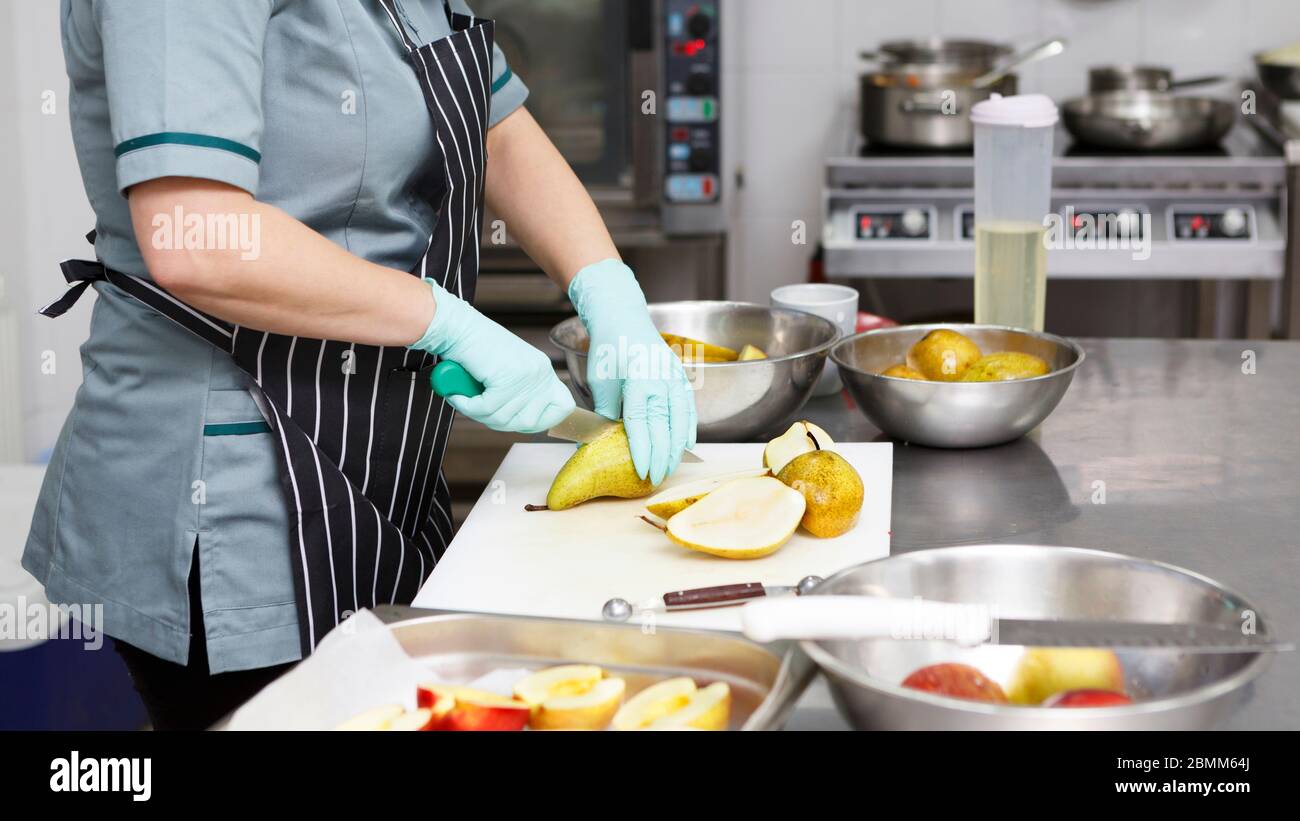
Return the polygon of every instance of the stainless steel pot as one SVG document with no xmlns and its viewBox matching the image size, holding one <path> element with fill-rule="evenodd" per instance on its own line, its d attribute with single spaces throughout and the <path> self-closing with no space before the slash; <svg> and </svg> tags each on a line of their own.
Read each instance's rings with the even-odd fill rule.
<svg viewBox="0 0 1300 821">
<path fill-rule="evenodd" d="M 902 687 L 900 681 L 919 667 L 942 662 L 966 662 L 1006 688 L 1024 649 L 1013 646 L 962 647 L 942 641 L 807 641 L 800 645 L 826 675 L 841 713 L 857 729 L 990 730 L 1168 730 L 1209 728 L 1221 723 L 1248 694 L 1247 685 L 1269 666 L 1268 654 L 1200 654 L 1169 650 L 1118 651 L 1127 690 L 1137 703 L 1121 707 L 1065 709 L 1002 705 L 963 700 Z M 1165 622 L 1183 621 L 1240 627 L 1245 613 L 1254 611 L 1259 632 L 1266 633 L 1269 626 L 1257 607 L 1238 594 L 1209 579 L 1170 565 L 1102 551 L 1072 548 L 996 544 L 909 552 L 846 569 L 820 583 L 811 595 L 868 595 L 993 605 L 1004 617 L 1102 619 Z"/>
<path fill-rule="evenodd" d="M 1221 140 L 1234 125 L 1236 118 L 1236 107 L 1232 102 L 1201 97 L 1185 97 L 1151 91 L 1112 91 L 1069 100 L 1062 106 L 1062 120 L 1068 131 L 1078 140 L 1092 145 L 1123 150 L 1178 150 L 1212 145 Z"/>
<path fill-rule="evenodd" d="M 859 78 L 860 130 L 867 142 L 891 146 L 922 149 L 953 149 L 969 147 L 973 142 L 973 128 L 968 116 L 972 106 L 996 93 L 1008 96 L 1017 92 L 1017 78 L 1011 69 L 1061 52 L 1064 48 L 1064 40 L 1052 39 L 1013 56 L 1008 46 L 978 41 L 930 39 L 932 40 L 887 42 L 875 52 L 861 55 L 878 64 Z"/>
<path fill-rule="evenodd" d="M 973 128 L 969 118 L 970 107 L 996 93 L 1009 96 L 1017 92 L 1017 78 L 1013 73 L 987 88 L 975 89 L 970 83 L 983 72 L 939 66 L 901 66 L 896 69 L 865 74 L 860 77 L 860 126 L 863 137 L 870 143 L 899 147 L 925 149 L 949 149 L 970 147 L 973 143 Z"/>
</svg>

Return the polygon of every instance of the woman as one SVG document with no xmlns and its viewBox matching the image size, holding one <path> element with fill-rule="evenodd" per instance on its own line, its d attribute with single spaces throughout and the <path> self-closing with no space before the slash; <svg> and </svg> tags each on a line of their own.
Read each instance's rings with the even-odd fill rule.
<svg viewBox="0 0 1300 821">
<path fill-rule="evenodd" d="M 328 630 L 361 606 L 410 601 L 451 537 L 449 490 L 439 470 L 453 415 L 428 387 L 428 372 L 439 357 L 458 362 L 486 386 L 481 396 L 447 400 L 454 409 L 497 430 L 540 432 L 562 420 L 574 404 L 546 357 L 472 308 L 481 216 L 485 200 L 524 249 L 569 295 L 592 338 L 592 381 L 598 412 L 624 421 L 637 471 L 657 482 L 672 471 L 695 437 L 694 404 L 680 365 L 657 335 L 632 272 L 622 264 L 590 198 L 524 108 L 526 89 L 492 43 L 492 23 L 472 18 L 462 0 L 241 0 L 235 3 L 169 3 L 164 0 L 62 0 L 63 34 L 74 142 L 96 223 L 94 263 L 64 263 L 64 276 L 77 285 L 44 312 L 58 316 L 92 282 L 99 295 L 83 353 L 84 381 L 52 456 L 23 560 L 53 601 L 98 604 L 157 728 L 206 727 L 311 649 Z"/>
</svg>

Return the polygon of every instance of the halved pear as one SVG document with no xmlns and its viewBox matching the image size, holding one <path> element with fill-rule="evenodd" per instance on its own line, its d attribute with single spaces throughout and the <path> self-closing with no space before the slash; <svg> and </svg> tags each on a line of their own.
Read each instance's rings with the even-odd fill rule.
<svg viewBox="0 0 1300 821">
<path fill-rule="evenodd" d="M 717 682 L 692 693 L 687 703 L 680 708 L 651 723 L 646 729 L 653 730 L 685 729 L 708 730 L 725 730 L 729 724 L 731 698 L 729 686 L 723 682 Z"/>
<path fill-rule="evenodd" d="M 763 468 L 736 472 L 685 482 L 663 489 L 646 501 L 646 509 L 651 513 L 663 519 L 667 519 L 690 506 L 723 484 L 736 479 L 769 475 L 769 470 Z"/>
<path fill-rule="evenodd" d="M 615 715 L 612 722 L 612 730 L 636 730 L 644 728 L 688 704 L 697 687 L 695 683 L 690 677 L 678 677 L 658 682 L 642 690 L 626 702 Z"/>
<path fill-rule="evenodd" d="M 747 361 L 763 359 L 767 359 L 767 354 L 761 349 L 753 345 L 746 344 L 739 353 L 738 361 Z"/>
<path fill-rule="evenodd" d="M 675 354 L 684 361 L 735 361 L 739 354 L 734 350 L 724 347 L 707 343 L 688 337 L 661 332 L 661 336 Z"/>
<path fill-rule="evenodd" d="M 721 486 L 668 520 L 665 531 L 672 541 L 689 549 L 725 558 L 738 559 L 757 558 L 771 554 L 780 548 L 793 534 L 804 514 L 806 503 L 803 495 L 770 476 L 733 480 Z"/>
<path fill-rule="evenodd" d="M 601 730 L 607 726 L 621 704 L 625 690 L 625 681 L 621 678 L 605 678 L 598 681 L 589 689 L 581 693 L 549 697 L 535 709 L 529 723 L 530 727 L 537 730 Z"/>
<path fill-rule="evenodd" d="M 825 450 L 834 450 L 834 442 L 825 431 L 813 423 L 804 420 L 793 423 L 787 431 L 769 442 L 764 450 L 763 463 L 775 474 L 779 474 L 786 464 L 797 456 L 820 449 Z"/>
</svg>

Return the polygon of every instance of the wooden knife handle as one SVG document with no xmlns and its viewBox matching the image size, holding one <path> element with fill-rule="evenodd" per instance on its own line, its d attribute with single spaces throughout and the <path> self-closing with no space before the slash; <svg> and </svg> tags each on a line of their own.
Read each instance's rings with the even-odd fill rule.
<svg viewBox="0 0 1300 821">
<path fill-rule="evenodd" d="M 664 606 L 671 609 L 707 606 L 765 596 L 765 590 L 761 583 L 742 583 L 677 591 L 663 594 Z"/>
</svg>

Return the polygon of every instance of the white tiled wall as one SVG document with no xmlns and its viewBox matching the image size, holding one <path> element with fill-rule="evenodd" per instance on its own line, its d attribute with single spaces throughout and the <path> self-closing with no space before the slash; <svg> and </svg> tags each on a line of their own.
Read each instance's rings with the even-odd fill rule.
<svg viewBox="0 0 1300 821">
<path fill-rule="evenodd" d="M 1167 65 L 1182 77 L 1215 72 L 1247 77 L 1252 71 L 1251 53 L 1300 40 L 1300 0 L 732 0 L 723 2 L 727 32 L 725 66 L 729 72 L 729 156 L 746 180 L 732 202 L 733 224 L 728 281 L 734 298 L 766 302 L 771 287 L 805 277 L 808 258 L 820 229 L 820 186 L 822 163 L 833 122 L 856 109 L 855 83 L 860 70 L 859 53 L 890 39 L 936 35 L 1003 40 L 1025 45 L 1057 35 L 1070 41 L 1065 54 L 1021 71 L 1021 90 L 1046 93 L 1059 100 L 1084 92 L 1088 65 L 1138 62 Z M 790 223 L 800 218 L 809 225 L 809 245 L 792 244 Z"/>
</svg>

